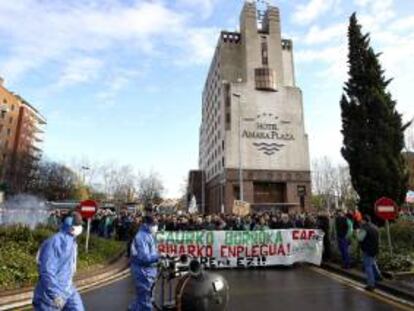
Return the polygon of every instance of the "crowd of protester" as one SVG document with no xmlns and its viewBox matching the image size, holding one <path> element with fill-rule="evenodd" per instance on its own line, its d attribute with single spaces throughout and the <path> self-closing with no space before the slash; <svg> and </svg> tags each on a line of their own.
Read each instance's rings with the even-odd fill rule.
<svg viewBox="0 0 414 311">
<path fill-rule="evenodd" d="M 361 213 L 357 210 L 349 211 L 339 210 L 333 213 L 325 211 L 314 213 L 299 213 L 267 212 L 250 214 L 244 217 L 230 214 L 190 214 L 186 213 L 178 214 L 165 214 L 159 213 L 154 215 L 159 231 L 184 231 L 207 230 L 248 230 L 289 229 L 293 228 L 318 229 L 324 231 L 324 250 L 323 257 L 325 261 L 331 257 L 333 240 L 336 245 L 342 260 L 343 268 L 348 268 L 352 265 L 349 250 L 352 240 L 356 238 L 356 231 L 360 226 L 362 219 Z M 123 241 L 130 241 L 136 233 L 143 220 L 142 212 L 132 212 L 124 209 L 117 213 L 109 209 L 100 209 L 91 220 L 91 232 L 103 238 L 113 238 Z M 57 226 L 63 214 L 58 210 L 51 213 L 49 220 L 49 224 Z M 414 213 L 409 210 L 404 210 L 399 214 L 402 219 L 414 221 Z"/>
<path fill-rule="evenodd" d="M 322 261 L 331 261 L 335 246 L 344 270 L 352 267 L 354 262 L 361 259 L 367 279 L 366 290 L 374 290 L 377 283 L 382 277 L 375 259 L 379 252 L 379 232 L 368 215 L 362 215 L 357 209 L 348 211 L 338 210 L 332 213 L 323 210 L 317 213 L 307 213 L 293 212 L 289 213 L 277 212 L 266 212 L 249 214 L 243 217 L 237 215 L 220 213 L 207 215 L 182 213 L 171 214 L 151 213 L 159 231 L 188 231 L 211 230 L 227 230 L 244 231 L 299 228 L 304 229 L 319 229 L 324 232 Z M 133 239 L 144 220 L 144 215 L 140 212 L 132 212 L 124 209 L 117 213 L 109 209 L 100 209 L 91 220 L 91 232 L 105 238 L 113 238 L 126 242 L 127 257 L 129 256 Z M 50 225 L 58 226 L 65 214 L 57 210 L 51 213 L 48 221 Z M 406 221 L 414 221 L 414 214 L 412 210 L 405 209 L 400 211 L 399 218 Z M 357 253 L 351 253 L 351 246 L 354 242 L 358 243 Z"/>
</svg>

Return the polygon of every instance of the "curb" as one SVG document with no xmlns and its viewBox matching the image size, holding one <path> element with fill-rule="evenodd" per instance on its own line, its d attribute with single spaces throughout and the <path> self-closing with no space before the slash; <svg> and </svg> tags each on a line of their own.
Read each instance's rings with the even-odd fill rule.
<svg viewBox="0 0 414 311">
<path fill-rule="evenodd" d="M 391 283 L 390 281 L 381 281 L 377 284 L 377 288 L 389 294 L 407 301 L 414 304 L 414 292 L 411 290 L 403 288 Z M 336 273 L 340 275 L 345 276 L 355 281 L 365 284 L 366 280 L 364 275 L 356 271 L 350 270 L 345 270 L 338 266 L 334 264 L 328 263 L 323 263 L 320 267 L 324 269 Z"/>
<path fill-rule="evenodd" d="M 102 269 L 103 272 L 87 277 L 79 279 L 74 279 L 75 286 L 79 292 L 81 292 L 92 289 L 95 287 L 98 287 L 103 284 L 108 284 L 119 279 L 128 275 L 129 273 L 129 266 L 127 258 L 120 258 L 117 262 L 107 267 Z M 0 297 L 0 311 L 10 310 L 14 310 L 18 308 L 22 308 L 30 306 L 32 303 L 33 293 L 34 287 L 22 290 L 23 292 L 11 294 L 9 295 Z"/>
</svg>

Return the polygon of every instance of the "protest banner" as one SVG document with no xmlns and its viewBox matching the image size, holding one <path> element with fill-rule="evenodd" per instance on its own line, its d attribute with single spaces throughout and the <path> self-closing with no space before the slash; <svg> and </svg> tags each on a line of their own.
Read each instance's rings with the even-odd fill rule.
<svg viewBox="0 0 414 311">
<path fill-rule="evenodd" d="M 250 204 L 247 202 L 238 200 L 234 200 L 234 202 L 232 212 L 235 215 L 242 217 L 244 217 L 250 214 Z"/>
<path fill-rule="evenodd" d="M 172 231 L 158 232 L 156 237 L 159 251 L 167 254 L 171 256 L 179 256 L 183 254 L 187 254 L 198 259 L 203 264 L 208 268 L 221 268 L 246 267 L 280 265 L 291 265 L 297 262 L 305 262 L 320 265 L 322 257 L 323 245 L 323 232 L 319 230 L 307 229 L 288 229 L 284 230 L 242 231 Z"/>
</svg>

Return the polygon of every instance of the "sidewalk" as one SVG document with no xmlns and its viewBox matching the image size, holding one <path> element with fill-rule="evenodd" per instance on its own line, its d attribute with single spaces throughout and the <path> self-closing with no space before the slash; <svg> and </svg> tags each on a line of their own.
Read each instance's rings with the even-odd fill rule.
<svg viewBox="0 0 414 311">
<path fill-rule="evenodd" d="M 75 276 L 74 281 L 76 286 L 79 291 L 83 291 L 118 278 L 129 273 L 128 264 L 128 260 L 122 253 L 122 256 L 118 257 L 108 265 L 103 267 L 84 272 Z M 27 287 L 25 288 L 0 292 L 0 311 L 20 308 L 31 305 L 31 299 L 32 301 L 34 287 Z"/>
<path fill-rule="evenodd" d="M 414 303 L 414 282 L 409 281 L 405 281 L 397 278 L 391 279 L 384 279 L 378 283 L 377 288 L 383 291 L 412 303 Z M 327 270 L 347 277 L 358 282 L 365 283 L 366 281 L 365 275 L 362 271 L 355 268 L 347 269 L 343 269 L 340 265 L 332 263 L 323 263 L 321 267 Z"/>
</svg>

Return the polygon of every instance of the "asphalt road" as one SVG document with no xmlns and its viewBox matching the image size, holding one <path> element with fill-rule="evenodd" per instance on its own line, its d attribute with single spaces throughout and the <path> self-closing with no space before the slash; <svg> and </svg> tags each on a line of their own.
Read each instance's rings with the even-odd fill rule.
<svg viewBox="0 0 414 311">
<path fill-rule="evenodd" d="M 220 272 L 228 281 L 230 285 L 230 300 L 228 310 L 246 311 L 279 310 L 288 311 L 292 310 L 339 311 L 376 311 L 401 310 L 396 306 L 363 291 L 358 290 L 335 279 L 317 272 L 307 267 L 301 266 L 283 269 L 249 270 L 221 270 Z M 131 278 L 126 278 L 110 285 L 82 294 L 86 310 L 126 310 L 129 303 L 134 297 L 134 286 Z"/>
</svg>

